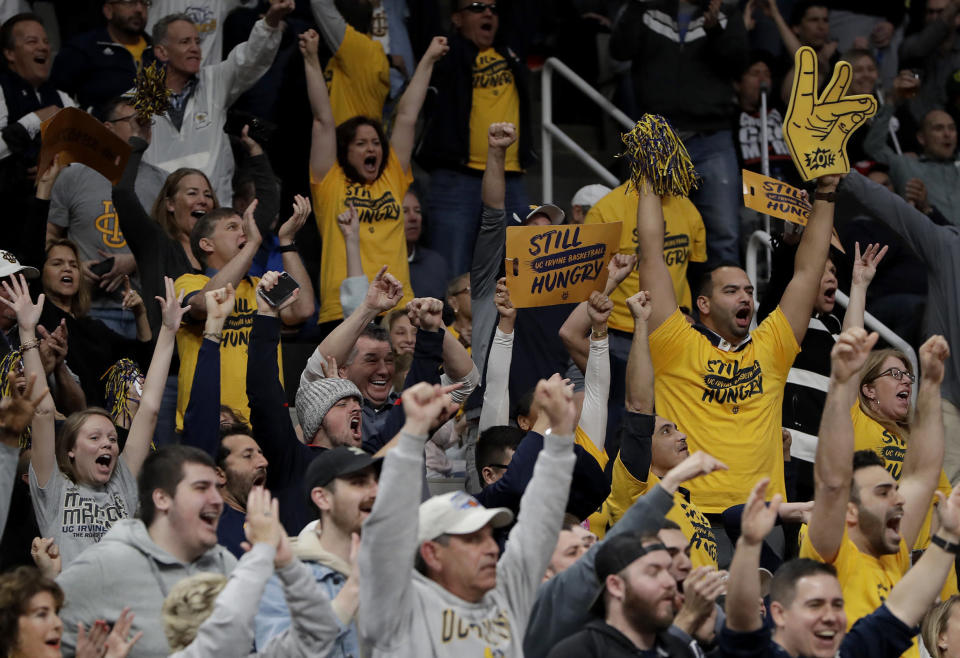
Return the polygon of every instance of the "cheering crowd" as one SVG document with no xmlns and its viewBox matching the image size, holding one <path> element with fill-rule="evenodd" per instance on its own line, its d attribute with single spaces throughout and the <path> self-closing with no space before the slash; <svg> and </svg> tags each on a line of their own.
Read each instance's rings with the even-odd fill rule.
<svg viewBox="0 0 960 658">
<path fill-rule="evenodd" d="M 960 190 L 956 122 L 960 117 L 960 0 L 830 0 L 77 0 L 0 0 L 0 188 L 4 201 L 0 243 L 0 657 L 312 656 L 538 658 L 648 656 L 687 658 L 960 657 Z M 622 184 L 612 189 L 587 177 L 559 203 L 530 204 L 537 167 L 535 76 L 545 56 L 558 56 L 634 119 L 660 114 L 685 147 L 698 178 L 689 195 L 666 192 L 615 162 Z M 586 302 L 545 306 L 523 304 L 506 246 L 508 228 L 619 224 L 619 246 Z M 880 110 L 845 141 L 851 172 L 803 181 L 782 127 L 793 89 L 826 104 L 838 88 L 873 96 Z M 812 208 L 803 227 L 773 219 L 769 263 L 754 282 L 743 268 L 749 237 L 767 221 L 743 206 L 741 168 L 801 187 Z M 617 136 L 557 83 L 556 116 L 593 126 L 600 143 Z M 95 143 L 88 154 L 51 148 L 52 123 Z M 794 73 L 795 54 L 806 45 L 820 70 L 807 82 Z M 129 148 L 128 158 L 103 158 L 110 144 Z"/>
</svg>

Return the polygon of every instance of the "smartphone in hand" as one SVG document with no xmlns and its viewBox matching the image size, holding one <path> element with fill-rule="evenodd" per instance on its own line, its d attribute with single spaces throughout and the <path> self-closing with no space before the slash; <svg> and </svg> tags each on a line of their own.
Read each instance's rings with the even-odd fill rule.
<svg viewBox="0 0 960 658">
<path fill-rule="evenodd" d="M 262 288 L 258 288 L 258 296 L 268 303 L 272 307 L 276 308 L 280 306 L 292 296 L 294 292 L 301 287 L 288 273 L 282 272 L 276 285 L 270 290 L 266 291 Z"/>
</svg>

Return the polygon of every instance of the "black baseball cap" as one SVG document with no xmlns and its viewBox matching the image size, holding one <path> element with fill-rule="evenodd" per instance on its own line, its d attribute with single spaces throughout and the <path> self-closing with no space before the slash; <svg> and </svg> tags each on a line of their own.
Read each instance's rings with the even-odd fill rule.
<svg viewBox="0 0 960 658">
<path fill-rule="evenodd" d="M 590 611 L 599 615 L 603 615 L 603 596 L 607 576 L 619 573 L 625 569 L 636 560 L 652 552 L 667 549 L 654 535 L 634 532 L 617 535 L 604 540 L 600 544 L 596 554 L 594 566 L 599 584 L 599 590 L 590 604 Z"/>
<path fill-rule="evenodd" d="M 325 486 L 338 477 L 343 477 L 363 470 L 371 466 L 379 467 L 383 458 L 375 458 L 358 447 L 350 446 L 340 446 L 326 450 L 317 456 L 308 466 L 304 478 L 305 492 L 309 500 L 311 492 L 314 488 Z"/>
</svg>

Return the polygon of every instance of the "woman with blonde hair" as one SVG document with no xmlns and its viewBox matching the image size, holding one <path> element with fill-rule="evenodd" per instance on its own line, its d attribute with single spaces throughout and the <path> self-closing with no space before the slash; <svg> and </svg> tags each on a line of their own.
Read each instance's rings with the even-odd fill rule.
<svg viewBox="0 0 960 658">
<path fill-rule="evenodd" d="M 72 414 L 65 422 L 59 434 L 55 432 L 53 399 L 48 393 L 38 404 L 31 422 L 32 445 L 29 478 L 31 501 L 42 536 L 52 538 L 59 547 L 64 569 L 87 547 L 99 541 L 117 520 L 133 516 L 138 506 L 136 479 L 148 454 L 159 410 L 164 383 L 173 353 L 175 336 L 183 314 L 188 310 L 174 294 L 172 280 L 166 279 L 167 295 L 161 302 L 164 321 L 142 390 L 142 396 L 122 451 L 115 426 L 107 410 L 93 407 Z M 25 375 L 43 381 L 44 372 L 39 353 L 36 328 L 45 301 L 42 293 L 33 304 L 22 275 L 2 284 L 5 293 L 0 301 L 16 312 Z"/>
</svg>

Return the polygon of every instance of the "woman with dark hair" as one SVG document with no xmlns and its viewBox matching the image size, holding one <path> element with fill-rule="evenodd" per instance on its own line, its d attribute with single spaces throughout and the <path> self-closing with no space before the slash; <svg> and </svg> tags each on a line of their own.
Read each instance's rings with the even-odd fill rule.
<svg viewBox="0 0 960 658">
<path fill-rule="evenodd" d="M 71 371 L 78 377 L 88 404 L 102 406 L 105 402 L 104 375 L 118 361 L 127 357 L 143 366 L 150 360 L 152 334 L 147 318 L 147 311 L 142 298 L 127 281 L 122 306 L 133 310 L 137 323 L 137 340 L 130 340 L 116 333 L 100 321 L 87 315 L 90 303 L 90 288 L 86 282 L 77 246 L 70 240 L 58 239 L 49 242 L 41 271 L 42 288 L 48 302 L 43 308 L 39 323 L 50 333 L 64 323 L 68 337 L 66 358 Z"/>
<path fill-rule="evenodd" d="M 163 276 L 175 279 L 183 274 L 203 269 L 190 251 L 190 234 L 197 218 L 220 206 L 208 177 L 199 169 L 179 168 L 168 176 L 149 214 L 141 204 L 135 190 L 135 183 L 141 160 L 149 142 L 136 135 L 130 139 L 132 151 L 120 183 L 113 188 L 113 199 L 122 232 L 136 260 L 144 295 L 148 299 L 164 295 Z M 151 306 L 148 310 L 149 325 L 154 332 L 158 330 L 161 320 L 159 312 Z M 142 132 L 149 129 L 141 127 Z"/>
<path fill-rule="evenodd" d="M 61 658 L 60 642 L 63 626 L 58 613 L 64 602 L 64 594 L 58 584 L 33 567 L 21 567 L 0 577 L 0 656 L 7 658 Z M 128 640 L 134 616 L 125 610 L 109 632 L 105 622 L 97 621 L 88 633 L 79 632 L 75 656 L 79 658 L 125 658 L 143 633 L 138 633 Z"/>
<path fill-rule="evenodd" d="M 136 478 L 148 454 L 159 411 L 164 384 L 174 349 L 176 331 L 186 310 L 173 292 L 173 281 L 167 278 L 167 295 L 161 302 L 163 324 L 143 387 L 137 411 L 133 418 L 122 455 L 117 430 L 109 413 L 105 409 L 94 407 L 69 415 L 55 439 L 54 415 L 55 409 L 51 396 L 46 395 L 38 405 L 31 423 L 32 444 L 29 480 L 32 503 L 42 536 L 53 538 L 59 547 L 63 566 L 67 566 L 84 548 L 97 542 L 117 520 L 134 515 L 138 503 Z M 35 329 L 44 306 L 44 294 L 33 304 L 23 276 L 3 285 L 5 293 L 0 300 L 16 312 L 26 377 L 44 378 Z"/>
<path fill-rule="evenodd" d="M 323 243 L 321 262 L 319 323 L 340 320 L 344 316 L 339 300 L 339 284 L 346 276 L 346 265 L 342 256 L 345 250 L 343 236 L 336 227 L 338 215 L 350 206 L 355 207 L 361 227 L 360 244 L 364 270 L 371 280 L 385 263 L 392 274 L 405 285 L 405 302 L 411 299 L 401 203 L 412 180 L 410 165 L 416 121 L 425 97 L 433 66 L 447 51 L 446 38 L 436 37 L 419 64 L 407 89 L 399 101 L 392 134 L 389 142 L 380 122 L 367 117 L 357 116 L 335 125 L 328 93 L 317 53 L 319 35 L 310 29 L 300 36 L 300 49 L 304 58 L 308 91 L 314 118 L 310 162 L 311 186 L 315 216 Z"/>
</svg>

